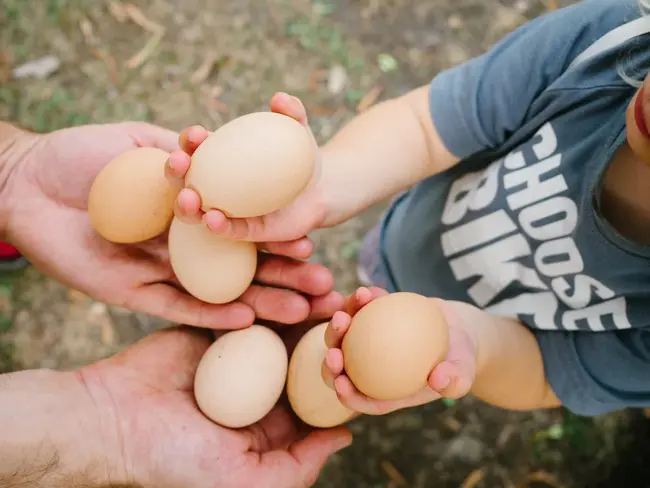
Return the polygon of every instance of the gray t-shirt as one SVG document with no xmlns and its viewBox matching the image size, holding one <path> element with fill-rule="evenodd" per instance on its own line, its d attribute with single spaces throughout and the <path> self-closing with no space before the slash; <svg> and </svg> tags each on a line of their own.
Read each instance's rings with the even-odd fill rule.
<svg viewBox="0 0 650 488">
<path fill-rule="evenodd" d="M 565 406 L 578 414 L 595 415 L 626 407 L 650 407 L 650 248 L 623 238 L 600 216 L 598 208 L 601 179 L 615 151 L 625 142 L 625 110 L 636 89 L 622 79 L 617 69 L 642 79 L 650 69 L 650 33 L 623 40 L 611 31 L 642 16 L 635 0 L 588 0 L 538 18 L 514 31 L 486 54 L 436 76 L 431 84 L 431 115 L 446 146 L 462 160 L 456 167 L 423 181 L 397 198 L 383 220 L 380 251 L 391 291 L 404 290 L 471 303 L 494 314 L 516 317 L 533 330 L 541 347 L 548 381 Z M 577 65 L 571 63 L 604 35 L 595 53 Z M 643 30 L 650 25 L 650 17 L 632 23 Z"/>
</svg>

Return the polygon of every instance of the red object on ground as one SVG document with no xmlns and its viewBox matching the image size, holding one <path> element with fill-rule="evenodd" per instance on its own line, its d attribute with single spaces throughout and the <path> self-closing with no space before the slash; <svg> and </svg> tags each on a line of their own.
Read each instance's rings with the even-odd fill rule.
<svg viewBox="0 0 650 488">
<path fill-rule="evenodd" d="M 0 241 L 0 259 L 13 259 L 21 257 L 20 251 L 16 248 L 10 244 L 5 242 Z"/>
</svg>

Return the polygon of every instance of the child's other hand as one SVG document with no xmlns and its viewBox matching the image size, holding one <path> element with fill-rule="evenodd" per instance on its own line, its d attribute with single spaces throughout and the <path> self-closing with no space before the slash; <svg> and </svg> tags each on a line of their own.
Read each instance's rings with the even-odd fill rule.
<svg viewBox="0 0 650 488">
<path fill-rule="evenodd" d="M 317 158 L 313 179 L 309 186 L 289 205 L 270 214 L 260 217 L 241 219 L 229 219 L 219 209 L 213 209 L 203 212 L 200 196 L 193 189 L 183 188 L 179 193 L 175 207 L 175 216 L 185 221 L 198 223 L 202 221 L 214 232 L 229 238 L 259 242 L 293 241 L 302 237 L 320 226 L 325 219 L 327 211 L 324 195 L 318 183 L 321 162 L 316 143 L 309 127 L 305 108 L 299 99 L 284 93 L 276 93 L 270 103 L 271 111 L 292 117 L 306 128 L 314 142 Z M 208 136 L 209 132 L 201 126 L 191 126 L 180 133 L 180 145 L 182 150 L 172 153 L 167 161 L 166 172 L 168 179 L 181 187 L 184 187 L 184 178 L 190 167 L 192 154 Z"/>
<path fill-rule="evenodd" d="M 456 399 L 467 395 L 473 383 L 476 373 L 476 353 L 473 343 L 465 331 L 454 326 L 453 313 L 449 313 L 444 301 L 438 300 L 447 319 L 450 330 L 450 347 L 447 357 L 433 369 L 429 376 L 427 387 L 409 398 L 391 401 L 373 399 L 361 393 L 345 374 L 343 354 L 341 348 L 343 338 L 349 327 L 352 317 L 364 306 L 372 300 L 387 294 L 384 289 L 372 287 L 370 288 L 360 288 L 347 299 L 345 312 L 339 311 L 334 314 L 326 330 L 325 338 L 328 349 L 322 368 L 325 382 L 336 391 L 341 402 L 350 409 L 367 415 L 382 415 L 397 410 L 421 405 L 442 398 Z"/>
</svg>

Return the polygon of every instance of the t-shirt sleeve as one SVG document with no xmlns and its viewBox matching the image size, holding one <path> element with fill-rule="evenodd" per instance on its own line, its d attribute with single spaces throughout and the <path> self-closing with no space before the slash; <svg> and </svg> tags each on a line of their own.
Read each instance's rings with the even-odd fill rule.
<svg viewBox="0 0 650 488">
<path fill-rule="evenodd" d="M 567 409 L 579 415 L 594 416 L 626 408 L 635 408 L 650 407 L 650 329 L 629 329 L 619 331 L 599 332 L 534 331 L 541 348 L 546 376 L 551 388 Z"/>
<path fill-rule="evenodd" d="M 587 0 L 536 18 L 513 31 L 486 53 L 467 62 L 440 73 L 432 81 L 429 88 L 431 116 L 444 144 L 453 154 L 462 159 L 481 151 L 500 147 L 532 115 L 531 108 L 536 98 L 560 76 L 577 56 L 599 38 L 616 27 L 639 16 L 638 0 Z"/>
</svg>

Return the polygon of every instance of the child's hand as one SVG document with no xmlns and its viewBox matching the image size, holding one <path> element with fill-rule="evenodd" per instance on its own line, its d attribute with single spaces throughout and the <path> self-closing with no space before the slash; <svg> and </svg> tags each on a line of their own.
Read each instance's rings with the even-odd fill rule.
<svg viewBox="0 0 650 488">
<path fill-rule="evenodd" d="M 175 206 L 175 216 L 189 222 L 203 222 L 214 232 L 229 238 L 259 242 L 280 241 L 293 241 L 306 235 L 312 230 L 319 227 L 325 219 L 327 211 L 326 199 L 318 182 L 320 176 L 321 158 L 314 138 L 308 125 L 306 110 L 299 99 L 284 93 L 276 93 L 270 103 L 271 111 L 289 116 L 302 124 L 312 137 L 317 155 L 316 166 L 311 184 L 288 206 L 265 216 L 242 219 L 228 219 L 219 209 L 213 209 L 203 212 L 200 196 L 193 189 L 185 188 L 180 191 Z M 192 154 L 210 133 L 200 125 L 184 129 L 180 135 L 180 145 L 183 151 L 176 151 L 170 155 L 166 169 L 167 177 L 176 184 L 184 186 L 183 180 L 190 167 Z"/>
<path fill-rule="evenodd" d="M 361 308 L 374 299 L 387 294 L 383 289 L 373 287 L 371 288 L 359 288 L 356 293 L 349 297 L 346 304 L 346 312 L 339 311 L 334 314 L 326 330 L 325 338 L 328 349 L 322 368 L 325 382 L 336 391 L 341 402 L 347 407 L 360 413 L 372 415 L 382 415 L 397 410 L 420 405 L 442 398 L 456 399 L 466 395 L 473 384 L 476 373 L 476 350 L 467 333 L 458 327 L 454 327 L 453 314 L 449 314 L 443 300 L 439 301 L 448 322 L 450 335 L 450 347 L 446 359 L 437 365 L 429 376 L 427 387 L 409 398 L 393 401 L 375 400 L 361 393 L 344 373 L 344 360 L 341 346 L 343 338 L 349 327 L 352 318 Z"/>
</svg>

